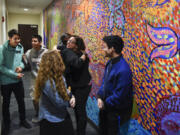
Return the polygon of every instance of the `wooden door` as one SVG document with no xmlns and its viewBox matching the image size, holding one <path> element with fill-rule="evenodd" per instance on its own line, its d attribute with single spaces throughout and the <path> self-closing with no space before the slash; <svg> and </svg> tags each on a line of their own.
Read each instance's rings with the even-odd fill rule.
<svg viewBox="0 0 180 135">
<path fill-rule="evenodd" d="M 22 44 L 24 48 L 24 52 L 28 51 L 27 50 L 32 48 L 31 39 L 32 41 L 32 35 L 37 34 L 38 34 L 38 25 L 21 24 L 18 24 L 18 30 L 20 34 L 21 40 L 21 44 Z"/>
</svg>

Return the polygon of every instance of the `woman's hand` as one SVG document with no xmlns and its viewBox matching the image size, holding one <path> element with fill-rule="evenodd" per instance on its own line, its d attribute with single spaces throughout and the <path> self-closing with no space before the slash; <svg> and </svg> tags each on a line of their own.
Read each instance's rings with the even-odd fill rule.
<svg viewBox="0 0 180 135">
<path fill-rule="evenodd" d="M 97 102 L 98 100 L 98 107 L 99 109 L 103 109 L 104 107 L 104 103 L 102 99 L 98 98 Z"/>
<path fill-rule="evenodd" d="M 84 62 L 86 59 L 86 55 L 84 54 L 80 57 Z"/>
<path fill-rule="evenodd" d="M 85 61 L 87 56 L 87 54 L 85 50 L 81 50 L 81 51 L 83 54 L 81 57 L 82 60 Z"/>
<path fill-rule="evenodd" d="M 73 94 L 69 102 L 71 107 L 74 108 L 75 106 L 75 98 Z"/>
</svg>

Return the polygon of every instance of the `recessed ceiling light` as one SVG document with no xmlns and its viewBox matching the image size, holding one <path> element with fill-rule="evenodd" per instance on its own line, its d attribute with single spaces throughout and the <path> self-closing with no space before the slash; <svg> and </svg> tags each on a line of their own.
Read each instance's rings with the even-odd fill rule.
<svg viewBox="0 0 180 135">
<path fill-rule="evenodd" d="M 28 11 L 29 9 L 28 8 L 24 8 L 24 11 Z"/>
</svg>

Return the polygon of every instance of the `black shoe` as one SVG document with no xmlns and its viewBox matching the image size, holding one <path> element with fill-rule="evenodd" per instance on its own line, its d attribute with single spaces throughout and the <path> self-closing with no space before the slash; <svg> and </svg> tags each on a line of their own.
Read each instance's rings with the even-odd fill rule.
<svg viewBox="0 0 180 135">
<path fill-rule="evenodd" d="M 8 127 L 3 128 L 1 134 L 2 135 L 9 135 L 10 129 L 9 125 Z"/>
<path fill-rule="evenodd" d="M 22 127 L 29 129 L 33 127 L 25 120 L 20 122 L 20 126 L 24 126 Z"/>
<path fill-rule="evenodd" d="M 1 135 L 9 135 L 9 131 L 7 130 L 2 130 Z"/>
</svg>

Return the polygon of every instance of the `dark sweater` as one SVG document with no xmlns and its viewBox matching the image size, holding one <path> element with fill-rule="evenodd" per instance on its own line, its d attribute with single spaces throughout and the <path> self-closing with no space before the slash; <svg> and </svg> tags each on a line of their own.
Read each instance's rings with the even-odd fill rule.
<svg viewBox="0 0 180 135">
<path fill-rule="evenodd" d="M 110 60 L 106 65 L 104 75 L 102 84 L 97 94 L 105 103 L 105 105 L 106 105 L 112 109 L 112 108 L 120 110 L 126 110 L 130 108 L 132 104 L 132 96 L 133 92 L 132 87 L 132 73 L 130 68 L 128 64 L 122 56 L 120 56 Z"/>
<path fill-rule="evenodd" d="M 74 52 L 70 49 L 67 48 L 62 51 L 61 52 L 62 57 L 66 67 L 65 73 L 65 77 L 67 82 L 67 85 L 73 87 L 71 88 L 76 88 L 83 87 L 88 85 L 91 79 L 91 76 L 89 72 L 89 60 L 88 56 L 84 62 L 80 57 L 82 56 L 82 52 L 76 53 Z"/>
</svg>

